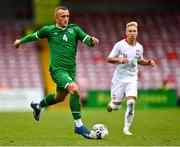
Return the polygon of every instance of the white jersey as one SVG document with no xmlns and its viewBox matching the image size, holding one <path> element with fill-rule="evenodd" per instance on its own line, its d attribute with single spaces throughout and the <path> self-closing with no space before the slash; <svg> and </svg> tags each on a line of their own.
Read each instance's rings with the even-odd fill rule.
<svg viewBox="0 0 180 147">
<path fill-rule="evenodd" d="M 110 54 L 109 53 L 109 57 L 127 57 L 129 62 L 124 64 L 117 64 L 114 74 L 113 73 L 112 83 L 118 83 L 122 81 L 127 81 L 125 82 L 133 81 L 137 81 L 138 77 L 138 65 L 137 61 L 142 60 L 143 58 L 143 46 L 137 42 L 135 46 L 131 46 L 128 44 L 126 39 L 123 39 L 115 44 Z"/>
</svg>

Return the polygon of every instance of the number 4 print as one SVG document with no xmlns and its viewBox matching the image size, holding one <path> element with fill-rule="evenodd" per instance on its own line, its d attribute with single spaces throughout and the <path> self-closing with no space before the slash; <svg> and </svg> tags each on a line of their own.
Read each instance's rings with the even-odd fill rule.
<svg viewBox="0 0 180 147">
<path fill-rule="evenodd" d="M 63 36 L 63 40 L 65 40 L 67 42 L 68 39 L 65 33 Z"/>
</svg>

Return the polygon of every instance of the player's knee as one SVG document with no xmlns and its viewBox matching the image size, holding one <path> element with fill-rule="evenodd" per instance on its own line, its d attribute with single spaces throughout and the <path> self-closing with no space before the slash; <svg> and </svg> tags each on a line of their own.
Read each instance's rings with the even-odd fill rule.
<svg viewBox="0 0 180 147">
<path fill-rule="evenodd" d="M 67 88 L 68 92 L 72 95 L 78 96 L 77 95 L 79 96 L 80 95 L 80 91 L 78 86 L 74 83 L 72 83 L 68 85 Z"/>
<path fill-rule="evenodd" d="M 72 95 L 79 95 L 79 92 L 78 87 L 75 86 L 69 89 L 68 90 L 71 96 Z"/>
<path fill-rule="evenodd" d="M 75 89 L 73 90 L 69 93 L 73 96 L 80 96 L 80 94 L 78 90 L 79 89 Z"/>
<path fill-rule="evenodd" d="M 116 103 L 118 102 L 115 103 L 111 101 L 111 103 L 110 104 L 112 109 L 115 110 L 119 110 L 121 107 L 121 102 Z"/>
</svg>

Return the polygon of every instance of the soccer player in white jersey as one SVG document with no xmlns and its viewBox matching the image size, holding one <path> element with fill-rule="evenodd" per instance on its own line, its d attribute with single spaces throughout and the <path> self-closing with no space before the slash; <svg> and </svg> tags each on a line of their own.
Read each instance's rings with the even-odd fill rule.
<svg viewBox="0 0 180 147">
<path fill-rule="evenodd" d="M 138 63 L 139 65 L 148 66 L 154 66 L 154 61 L 150 59 L 148 60 L 143 58 L 143 46 L 139 43 L 137 42 L 138 28 L 138 23 L 133 21 L 126 24 L 126 38 L 116 43 L 113 48 L 107 59 L 107 63 L 117 64 L 115 71 L 113 75 L 111 86 L 111 100 L 108 105 L 107 110 L 109 113 L 113 110 L 117 110 L 121 108 L 121 104 L 124 96 L 126 97 L 127 105 L 125 116 L 123 132 L 126 135 L 132 135 L 132 134 L 129 130 L 131 124 L 134 117 L 135 100 L 137 96 L 138 84 L 137 82 L 138 78 Z"/>
</svg>

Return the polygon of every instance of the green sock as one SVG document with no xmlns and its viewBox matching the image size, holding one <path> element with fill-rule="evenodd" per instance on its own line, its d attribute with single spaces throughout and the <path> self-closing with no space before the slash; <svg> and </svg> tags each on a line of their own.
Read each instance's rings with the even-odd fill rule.
<svg viewBox="0 0 180 147">
<path fill-rule="evenodd" d="M 55 94 L 48 94 L 44 99 L 40 101 L 39 105 L 41 108 L 52 105 L 57 103 L 56 99 L 55 98 Z"/>
<path fill-rule="evenodd" d="M 80 119 L 81 117 L 81 109 L 79 97 L 78 95 L 74 95 L 76 96 L 71 96 L 70 99 L 70 106 L 71 112 L 73 116 L 74 120 Z"/>
</svg>

